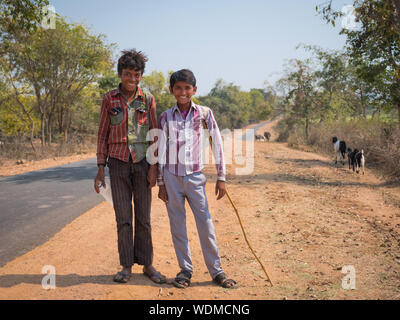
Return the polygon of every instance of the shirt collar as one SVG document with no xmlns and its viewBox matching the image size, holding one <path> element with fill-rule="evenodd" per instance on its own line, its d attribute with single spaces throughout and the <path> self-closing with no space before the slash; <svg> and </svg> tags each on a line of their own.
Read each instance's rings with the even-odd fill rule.
<svg viewBox="0 0 400 320">
<path fill-rule="evenodd" d="M 198 109 L 197 105 L 191 100 L 191 105 L 188 111 L 190 111 L 191 108 L 194 108 L 196 110 Z M 178 108 L 177 103 L 173 108 L 173 113 L 176 111 L 180 112 L 179 107 Z"/>
<path fill-rule="evenodd" d="M 117 94 L 121 94 L 122 96 L 121 85 L 123 84 L 119 83 L 118 87 L 111 91 L 111 95 L 114 96 L 119 95 Z M 139 97 L 143 97 L 143 92 L 141 88 L 139 87 L 141 86 L 137 86 L 137 91 L 135 97 L 135 98 L 141 96 Z"/>
</svg>

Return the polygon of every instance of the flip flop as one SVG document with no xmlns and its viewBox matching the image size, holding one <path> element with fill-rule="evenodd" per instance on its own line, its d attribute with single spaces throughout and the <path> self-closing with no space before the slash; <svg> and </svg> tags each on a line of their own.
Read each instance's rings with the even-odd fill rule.
<svg viewBox="0 0 400 320">
<path fill-rule="evenodd" d="M 213 280 L 213 281 L 224 288 L 231 289 L 236 289 L 237 287 L 237 282 L 232 279 L 228 279 L 225 274 L 226 273 L 219 273 Z"/>
<path fill-rule="evenodd" d="M 143 274 L 150 279 L 155 283 L 158 284 L 162 284 L 168 282 L 165 280 L 167 280 L 165 276 L 163 275 L 158 271 L 157 271 L 154 273 L 150 274 L 144 271 L 143 270 Z"/>
<path fill-rule="evenodd" d="M 114 282 L 123 283 L 127 283 L 130 279 L 131 276 L 132 275 L 121 272 L 116 272 L 118 273 L 114 276 L 113 280 Z"/>
<path fill-rule="evenodd" d="M 191 274 L 191 273 L 185 270 L 182 270 L 177 274 L 175 280 L 174 278 L 173 284 L 175 287 L 183 289 L 189 287 L 191 282 L 190 280 L 192 275 Z"/>
</svg>

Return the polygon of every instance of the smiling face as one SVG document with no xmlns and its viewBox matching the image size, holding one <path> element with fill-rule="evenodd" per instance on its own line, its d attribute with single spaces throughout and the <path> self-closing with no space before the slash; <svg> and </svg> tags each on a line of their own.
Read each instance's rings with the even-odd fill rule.
<svg viewBox="0 0 400 320">
<path fill-rule="evenodd" d="M 122 86 L 124 91 L 131 92 L 132 92 L 137 89 L 136 88 L 142 78 L 142 74 L 140 70 L 128 69 L 123 69 L 121 73 L 121 74 L 118 75 L 121 80 Z"/>
<path fill-rule="evenodd" d="M 176 98 L 178 105 L 182 105 L 189 104 L 191 100 L 191 97 L 195 94 L 197 90 L 197 86 L 193 86 L 190 84 L 183 81 L 179 81 L 174 84 L 173 88 L 170 87 L 170 91 L 174 96 Z"/>
</svg>

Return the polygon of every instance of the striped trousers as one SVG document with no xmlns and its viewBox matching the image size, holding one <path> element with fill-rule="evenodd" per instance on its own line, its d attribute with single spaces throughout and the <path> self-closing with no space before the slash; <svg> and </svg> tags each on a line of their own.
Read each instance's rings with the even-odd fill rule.
<svg viewBox="0 0 400 320">
<path fill-rule="evenodd" d="M 145 265 L 151 265 L 153 260 L 153 250 L 151 232 L 150 214 L 151 204 L 151 189 L 148 188 L 147 175 L 149 168 L 148 162 L 144 159 L 137 163 L 132 163 L 131 157 L 127 163 L 115 158 L 109 158 L 108 163 L 113 202 L 117 226 L 118 242 L 118 248 L 120 263 L 123 267 L 128 267 L 134 264 Z M 132 195 L 134 200 L 135 231 L 133 238 Z"/>
</svg>

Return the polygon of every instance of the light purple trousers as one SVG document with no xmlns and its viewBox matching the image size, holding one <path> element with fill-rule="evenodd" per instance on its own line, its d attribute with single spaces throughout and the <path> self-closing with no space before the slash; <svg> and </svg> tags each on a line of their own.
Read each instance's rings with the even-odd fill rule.
<svg viewBox="0 0 400 320">
<path fill-rule="evenodd" d="M 214 228 L 209 211 L 205 190 L 206 178 L 202 171 L 185 176 L 177 176 L 171 173 L 164 167 L 164 181 L 168 197 L 167 209 L 170 222 L 170 228 L 174 246 L 178 262 L 181 269 L 193 273 L 193 267 L 187 234 L 185 204 L 186 197 L 194 215 L 203 255 L 205 263 L 212 278 L 223 272 L 221 268 L 221 262 L 218 250 Z"/>
</svg>

